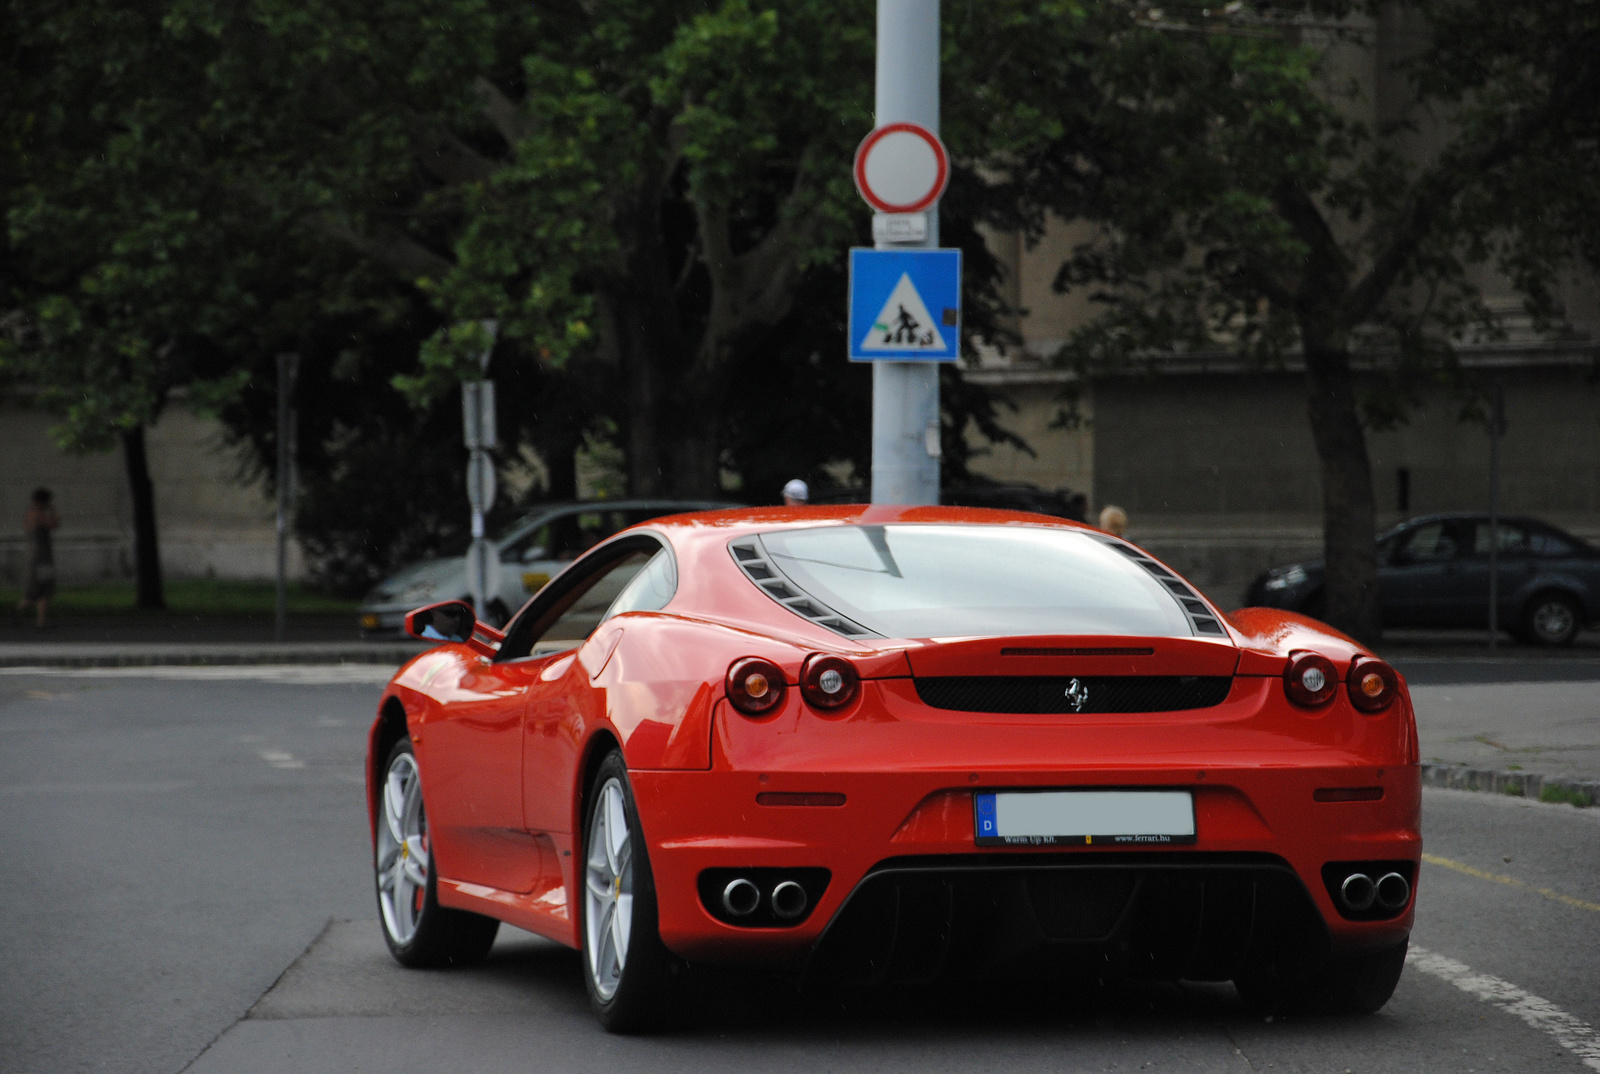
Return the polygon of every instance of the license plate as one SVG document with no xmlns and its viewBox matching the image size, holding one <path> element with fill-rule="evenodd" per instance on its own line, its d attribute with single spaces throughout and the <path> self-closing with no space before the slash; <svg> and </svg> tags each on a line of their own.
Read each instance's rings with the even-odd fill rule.
<svg viewBox="0 0 1600 1074">
<path fill-rule="evenodd" d="M 974 794 L 976 843 L 980 845 L 1165 845 L 1195 843 L 1196 829 L 1192 795 L 1187 791 L 1149 790 L 1052 790 L 1048 791 L 981 792 Z"/>
</svg>

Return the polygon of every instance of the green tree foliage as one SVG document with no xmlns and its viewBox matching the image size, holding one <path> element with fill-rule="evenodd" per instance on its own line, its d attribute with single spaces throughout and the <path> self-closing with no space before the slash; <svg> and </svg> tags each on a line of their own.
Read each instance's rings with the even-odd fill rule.
<svg viewBox="0 0 1600 1074">
<path fill-rule="evenodd" d="M 1099 233 L 1061 268 L 1059 288 L 1090 288 L 1107 312 L 1073 338 L 1066 356 L 1094 369 L 1152 350 L 1233 350 L 1273 363 L 1296 351 L 1305 366 L 1309 425 L 1322 463 L 1329 621 L 1366 640 L 1378 637 L 1374 498 L 1364 429 L 1401 419 L 1420 382 L 1460 374 L 1455 345 L 1503 332 L 1475 282 L 1481 268 L 1501 272 L 1515 284 L 1538 326 L 1557 313 L 1553 284 L 1576 258 L 1597 265 L 1600 3 L 1547 0 L 1508 5 L 1488 0 L 1423 1 L 1401 7 L 1275 7 L 1269 4 L 1109 6 L 1096 10 L 1092 46 L 1040 58 L 1027 74 L 1049 89 L 1035 98 L 1043 109 L 1065 87 L 1087 105 L 1063 114 L 1059 132 L 1020 147 L 1010 181 L 1047 194 L 1046 207 L 1063 218 L 1097 224 Z M 1329 58 L 1343 41 L 1364 42 L 1365 18 L 1408 19 L 1419 49 L 1380 73 L 1409 80 L 1409 107 L 1369 123 L 1370 101 L 1335 80 Z"/>
<path fill-rule="evenodd" d="M 220 114 L 238 119 L 228 133 L 233 185 L 294 216 L 298 227 L 382 264 L 429 297 L 443 322 L 422 348 L 422 369 L 396 383 L 421 403 L 441 397 L 475 370 L 487 316 L 497 319 L 502 348 L 547 367 L 574 367 L 575 382 L 594 385 L 625 447 L 631 491 L 640 494 L 715 495 L 722 471 L 761 447 L 734 427 L 795 400 L 732 394 L 736 383 L 789 381 L 810 393 L 819 387 L 801 372 L 813 353 L 837 363 L 843 340 L 832 313 L 843 294 L 823 294 L 818 281 L 839 281 L 845 247 L 861 238 L 868 216 L 850 186 L 848 163 L 856 142 L 871 127 L 873 6 L 866 0 L 825 0 L 781 5 L 732 0 L 623 0 L 494 8 L 469 0 L 369 4 L 182 1 L 167 22 L 179 39 L 213 41 L 224 57 L 208 74 Z M 827 422 L 797 430 L 812 462 L 861 456 L 849 436 L 831 444 L 820 437 Z M 992 279 L 975 278 L 970 323 L 998 327 Z M 951 425 L 997 431 L 983 397 L 949 415 Z M 989 152 L 993 115 L 967 124 L 973 166 Z M 860 407 L 862 377 L 829 372 L 826 385 L 858 384 L 841 414 Z M 813 302 L 795 305 L 808 285 Z"/>
</svg>

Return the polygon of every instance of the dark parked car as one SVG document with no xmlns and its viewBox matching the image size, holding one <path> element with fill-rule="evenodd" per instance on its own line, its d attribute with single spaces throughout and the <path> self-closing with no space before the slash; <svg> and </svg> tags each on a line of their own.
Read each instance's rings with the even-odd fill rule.
<svg viewBox="0 0 1600 1074">
<path fill-rule="evenodd" d="M 1484 628 L 1489 618 L 1489 523 L 1486 514 L 1449 514 L 1413 518 L 1384 534 L 1378 540 L 1378 573 L 1384 626 Z M 1554 526 L 1531 518 L 1503 517 L 1497 521 L 1499 585 L 1498 620 L 1522 642 L 1556 646 L 1571 643 L 1583 626 L 1600 620 L 1600 551 Z M 1246 593 L 1245 604 L 1290 609 L 1320 618 L 1324 608 L 1324 565 L 1317 562 L 1274 567 L 1254 580 Z"/>
</svg>

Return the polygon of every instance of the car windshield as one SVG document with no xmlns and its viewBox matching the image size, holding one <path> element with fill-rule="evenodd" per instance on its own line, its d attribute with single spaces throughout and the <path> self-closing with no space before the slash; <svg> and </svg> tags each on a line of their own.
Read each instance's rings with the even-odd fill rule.
<svg viewBox="0 0 1600 1074">
<path fill-rule="evenodd" d="M 1102 540 L 1082 531 L 1049 527 L 907 524 L 879 526 L 840 526 L 768 532 L 760 537 L 773 563 L 810 596 L 881 635 L 908 638 L 1045 634 L 1098 634 L 1190 637 L 1194 634 L 1182 607 L 1150 574 Z"/>
</svg>

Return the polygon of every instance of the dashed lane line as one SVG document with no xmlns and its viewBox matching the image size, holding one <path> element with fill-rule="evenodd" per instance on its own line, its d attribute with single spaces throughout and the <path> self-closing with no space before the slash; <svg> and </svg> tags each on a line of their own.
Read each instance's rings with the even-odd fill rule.
<svg viewBox="0 0 1600 1074">
<path fill-rule="evenodd" d="M 1553 901 L 1579 909 L 1600 913 L 1600 903 L 1591 902 L 1560 893 L 1548 888 L 1534 886 L 1514 877 L 1489 872 L 1451 859 L 1425 853 L 1421 857 L 1426 863 L 1449 869 L 1473 877 L 1538 894 Z"/>
<path fill-rule="evenodd" d="M 256 751 L 259 757 L 270 766 L 279 769 L 302 769 L 306 766 L 304 761 L 296 758 L 287 751 L 269 748 L 263 748 Z"/>
<path fill-rule="evenodd" d="M 1593 1071 L 1600 1072 L 1600 1035 L 1586 1023 L 1552 1003 L 1498 977 L 1475 971 L 1461 962 L 1413 945 L 1406 956 L 1410 967 L 1450 983 L 1462 991 L 1518 1017 L 1531 1027 L 1546 1033 Z"/>
</svg>

